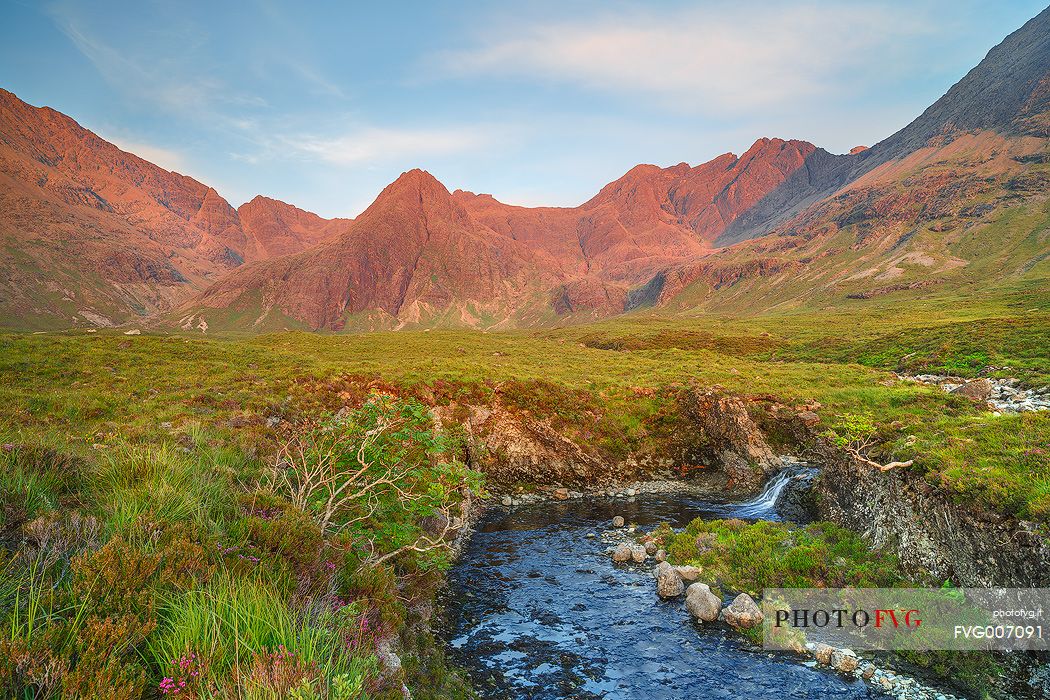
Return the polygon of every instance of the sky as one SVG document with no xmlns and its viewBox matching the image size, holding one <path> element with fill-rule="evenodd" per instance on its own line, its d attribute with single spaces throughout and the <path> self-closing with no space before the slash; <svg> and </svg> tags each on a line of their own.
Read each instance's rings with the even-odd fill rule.
<svg viewBox="0 0 1050 700">
<path fill-rule="evenodd" d="M 1045 7 L 1025 0 L 734 1 L 650 2 L 543 0 L 528 2 L 285 2 L 277 0 L 186 2 L 91 2 L 0 0 L 0 85 L 33 105 L 53 107 L 126 150 L 213 186 L 235 206 L 262 193 L 328 217 L 357 215 L 402 171 L 421 166 L 450 188 L 485 192 L 511 204 L 575 206 L 638 163 L 698 164 L 726 152 L 742 153 L 759 137 L 803 138 L 836 153 L 876 142 L 904 126 L 979 62 L 989 49 Z"/>
</svg>

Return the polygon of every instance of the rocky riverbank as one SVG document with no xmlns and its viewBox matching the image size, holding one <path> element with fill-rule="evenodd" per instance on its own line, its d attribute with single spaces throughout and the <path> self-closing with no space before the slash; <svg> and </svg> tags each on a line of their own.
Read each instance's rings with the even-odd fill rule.
<svg viewBox="0 0 1050 700">
<path fill-rule="evenodd" d="M 961 586 L 1040 587 L 1050 581 L 1050 542 L 1037 524 L 969 507 L 964 503 L 957 502 L 925 480 L 922 475 L 908 470 L 878 471 L 846 455 L 828 453 L 815 487 L 817 509 L 821 518 L 836 522 L 861 534 L 876 547 L 890 547 L 896 553 L 905 569 L 920 577 L 936 581 L 950 580 Z"/>
<path fill-rule="evenodd" d="M 656 596 L 665 601 L 681 601 L 693 622 L 704 627 L 712 626 L 730 629 L 756 645 L 764 619 L 759 603 L 747 593 L 742 592 L 726 598 L 720 589 L 700 580 L 704 574 L 702 567 L 687 565 L 672 565 L 667 560 L 667 552 L 658 546 L 652 535 L 643 535 L 618 515 L 599 536 L 607 544 L 606 552 L 618 565 L 641 568 L 656 564 L 652 571 Z M 865 682 L 876 692 L 901 700 L 961 700 L 958 696 L 929 685 L 915 678 L 880 665 L 872 658 L 861 657 L 851 650 L 833 648 L 824 644 L 808 644 L 796 650 L 803 666 L 830 668 L 845 677 Z"/>
<path fill-rule="evenodd" d="M 667 478 L 641 481 L 635 481 L 607 486 L 582 487 L 578 490 L 560 486 L 537 486 L 529 488 L 522 486 L 502 494 L 499 498 L 500 505 L 504 507 L 512 507 L 533 505 L 544 502 L 576 500 L 588 498 L 601 498 L 614 499 L 634 498 L 646 494 L 673 493 L 688 490 L 695 492 L 702 490 L 712 493 L 717 493 L 717 487 L 713 485 L 706 486 L 699 482 L 687 482 Z"/>
<path fill-rule="evenodd" d="M 913 376 L 902 376 L 901 379 L 937 386 L 946 392 L 954 394 L 980 402 L 985 402 L 994 413 L 1017 413 L 1050 410 L 1050 387 L 1032 388 L 1024 388 L 1019 380 L 1012 378 L 1003 379 L 990 377 L 986 378 L 969 379 L 947 375 L 922 374 Z"/>
</svg>

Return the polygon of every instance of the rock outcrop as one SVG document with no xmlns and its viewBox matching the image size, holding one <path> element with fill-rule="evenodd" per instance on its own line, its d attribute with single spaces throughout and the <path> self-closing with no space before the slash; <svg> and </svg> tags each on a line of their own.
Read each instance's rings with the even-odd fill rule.
<svg viewBox="0 0 1050 700">
<path fill-rule="evenodd" d="M 1050 543 L 1037 524 L 975 509 L 963 502 L 955 502 L 948 495 L 925 481 L 920 474 L 906 470 L 879 471 L 846 456 L 829 454 L 815 485 L 820 516 L 861 533 L 876 546 L 892 547 L 904 567 L 914 572 L 926 574 L 938 581 L 951 580 L 962 586 L 981 587 L 1040 587 L 1050 580 Z"/>
<path fill-rule="evenodd" d="M 761 431 L 748 414 L 744 400 L 738 397 L 727 395 L 717 388 L 709 389 L 694 388 L 687 399 L 687 410 L 701 432 L 706 450 L 712 463 L 722 469 L 728 477 L 731 486 L 746 490 L 758 489 L 781 464 L 766 441 Z"/>
<path fill-rule="evenodd" d="M 530 483 L 592 485 L 617 481 L 632 472 L 625 464 L 617 468 L 554 429 L 548 424 L 529 415 L 509 411 L 498 404 L 494 406 L 469 406 L 469 415 L 463 425 L 468 434 L 467 457 L 472 466 L 485 472 L 488 479 L 495 483 Z M 447 421 L 455 407 L 450 406 L 437 409 L 437 414 Z"/>
</svg>

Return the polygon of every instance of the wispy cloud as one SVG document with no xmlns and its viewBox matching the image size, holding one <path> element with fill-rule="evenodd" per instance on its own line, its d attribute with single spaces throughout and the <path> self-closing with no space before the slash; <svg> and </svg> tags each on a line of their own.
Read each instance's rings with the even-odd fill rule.
<svg viewBox="0 0 1050 700">
<path fill-rule="evenodd" d="M 262 98 L 231 89 L 215 77 L 186 71 L 184 59 L 190 52 L 190 46 L 183 44 L 181 55 L 169 61 L 160 47 L 155 47 L 156 52 L 147 56 L 137 56 L 106 41 L 90 30 L 76 8 L 62 3 L 54 3 L 46 8 L 55 25 L 90 62 L 105 80 L 124 93 L 168 111 L 207 117 L 223 106 L 260 107 L 266 104 Z"/>
<path fill-rule="evenodd" d="M 447 155 L 479 150 L 494 143 L 500 130 L 484 127 L 463 128 L 459 127 L 441 128 L 387 128 L 369 127 L 332 137 L 304 136 L 286 137 L 282 140 L 289 146 L 304 156 L 339 165 L 351 165 L 393 161 L 437 155 Z"/>
<path fill-rule="evenodd" d="M 186 174 L 188 167 L 188 162 L 184 155 L 177 151 L 172 149 L 108 134 L 100 134 L 108 141 L 125 151 L 132 153 L 165 169 Z"/>
<path fill-rule="evenodd" d="M 586 88 L 614 93 L 653 96 L 683 108 L 716 114 L 737 113 L 758 108 L 796 103 L 819 94 L 826 94 L 849 84 L 849 80 L 872 64 L 873 53 L 922 30 L 922 22 L 874 4 L 836 5 L 815 4 L 787 6 L 746 4 L 714 4 L 703 9 L 677 13 L 673 18 L 655 11 L 633 11 L 574 20 L 535 23 L 503 32 L 497 27 L 486 27 L 485 38 L 474 48 L 442 52 L 435 61 L 446 73 L 457 76 L 502 75 L 576 84 Z"/>
</svg>

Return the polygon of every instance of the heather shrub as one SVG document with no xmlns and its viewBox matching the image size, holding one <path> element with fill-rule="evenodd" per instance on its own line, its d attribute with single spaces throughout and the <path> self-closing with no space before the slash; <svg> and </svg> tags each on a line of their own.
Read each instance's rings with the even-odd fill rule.
<svg viewBox="0 0 1050 700">
<path fill-rule="evenodd" d="M 155 553 L 146 552 L 117 535 L 97 551 L 83 553 L 74 558 L 72 565 L 72 595 L 77 599 L 86 600 L 92 614 L 100 616 L 131 614 L 135 616 L 144 624 L 152 624 L 155 604 L 155 593 L 154 584 L 158 576 L 159 558 Z"/>
<path fill-rule="evenodd" d="M 83 551 L 96 549 L 100 546 L 101 538 L 98 521 L 92 516 L 86 516 L 77 511 L 63 512 L 49 512 L 24 525 L 23 530 L 23 552 L 40 571 L 52 571 L 56 578 L 63 578 L 70 566 L 73 557 Z"/>
<path fill-rule="evenodd" d="M 62 681 L 63 693 L 66 697 L 97 698 L 101 700 L 135 700 L 141 698 L 147 683 L 147 672 L 135 651 L 152 629 L 153 622 L 144 622 L 133 613 L 107 617 L 91 616 L 86 619 L 77 637 L 72 655 L 76 660 L 75 665 Z"/>
<path fill-rule="evenodd" d="M 670 561 L 677 564 L 692 564 L 702 567 L 705 580 L 734 590 L 758 594 L 763 588 L 828 587 L 858 586 L 863 587 L 892 587 L 902 580 L 896 558 L 889 553 L 871 550 L 868 544 L 857 534 L 829 522 L 816 522 L 806 526 L 764 521 L 750 523 L 738 519 L 706 520 L 697 518 L 678 534 L 663 526 L 653 533 L 665 546 Z"/>
<path fill-rule="evenodd" d="M 288 565 L 296 577 L 308 574 L 319 565 L 324 542 L 323 534 L 317 523 L 308 515 L 292 507 L 278 508 L 265 516 L 254 514 L 247 516 L 240 524 L 248 543 L 255 546 L 263 555 L 279 559 Z"/>
</svg>

